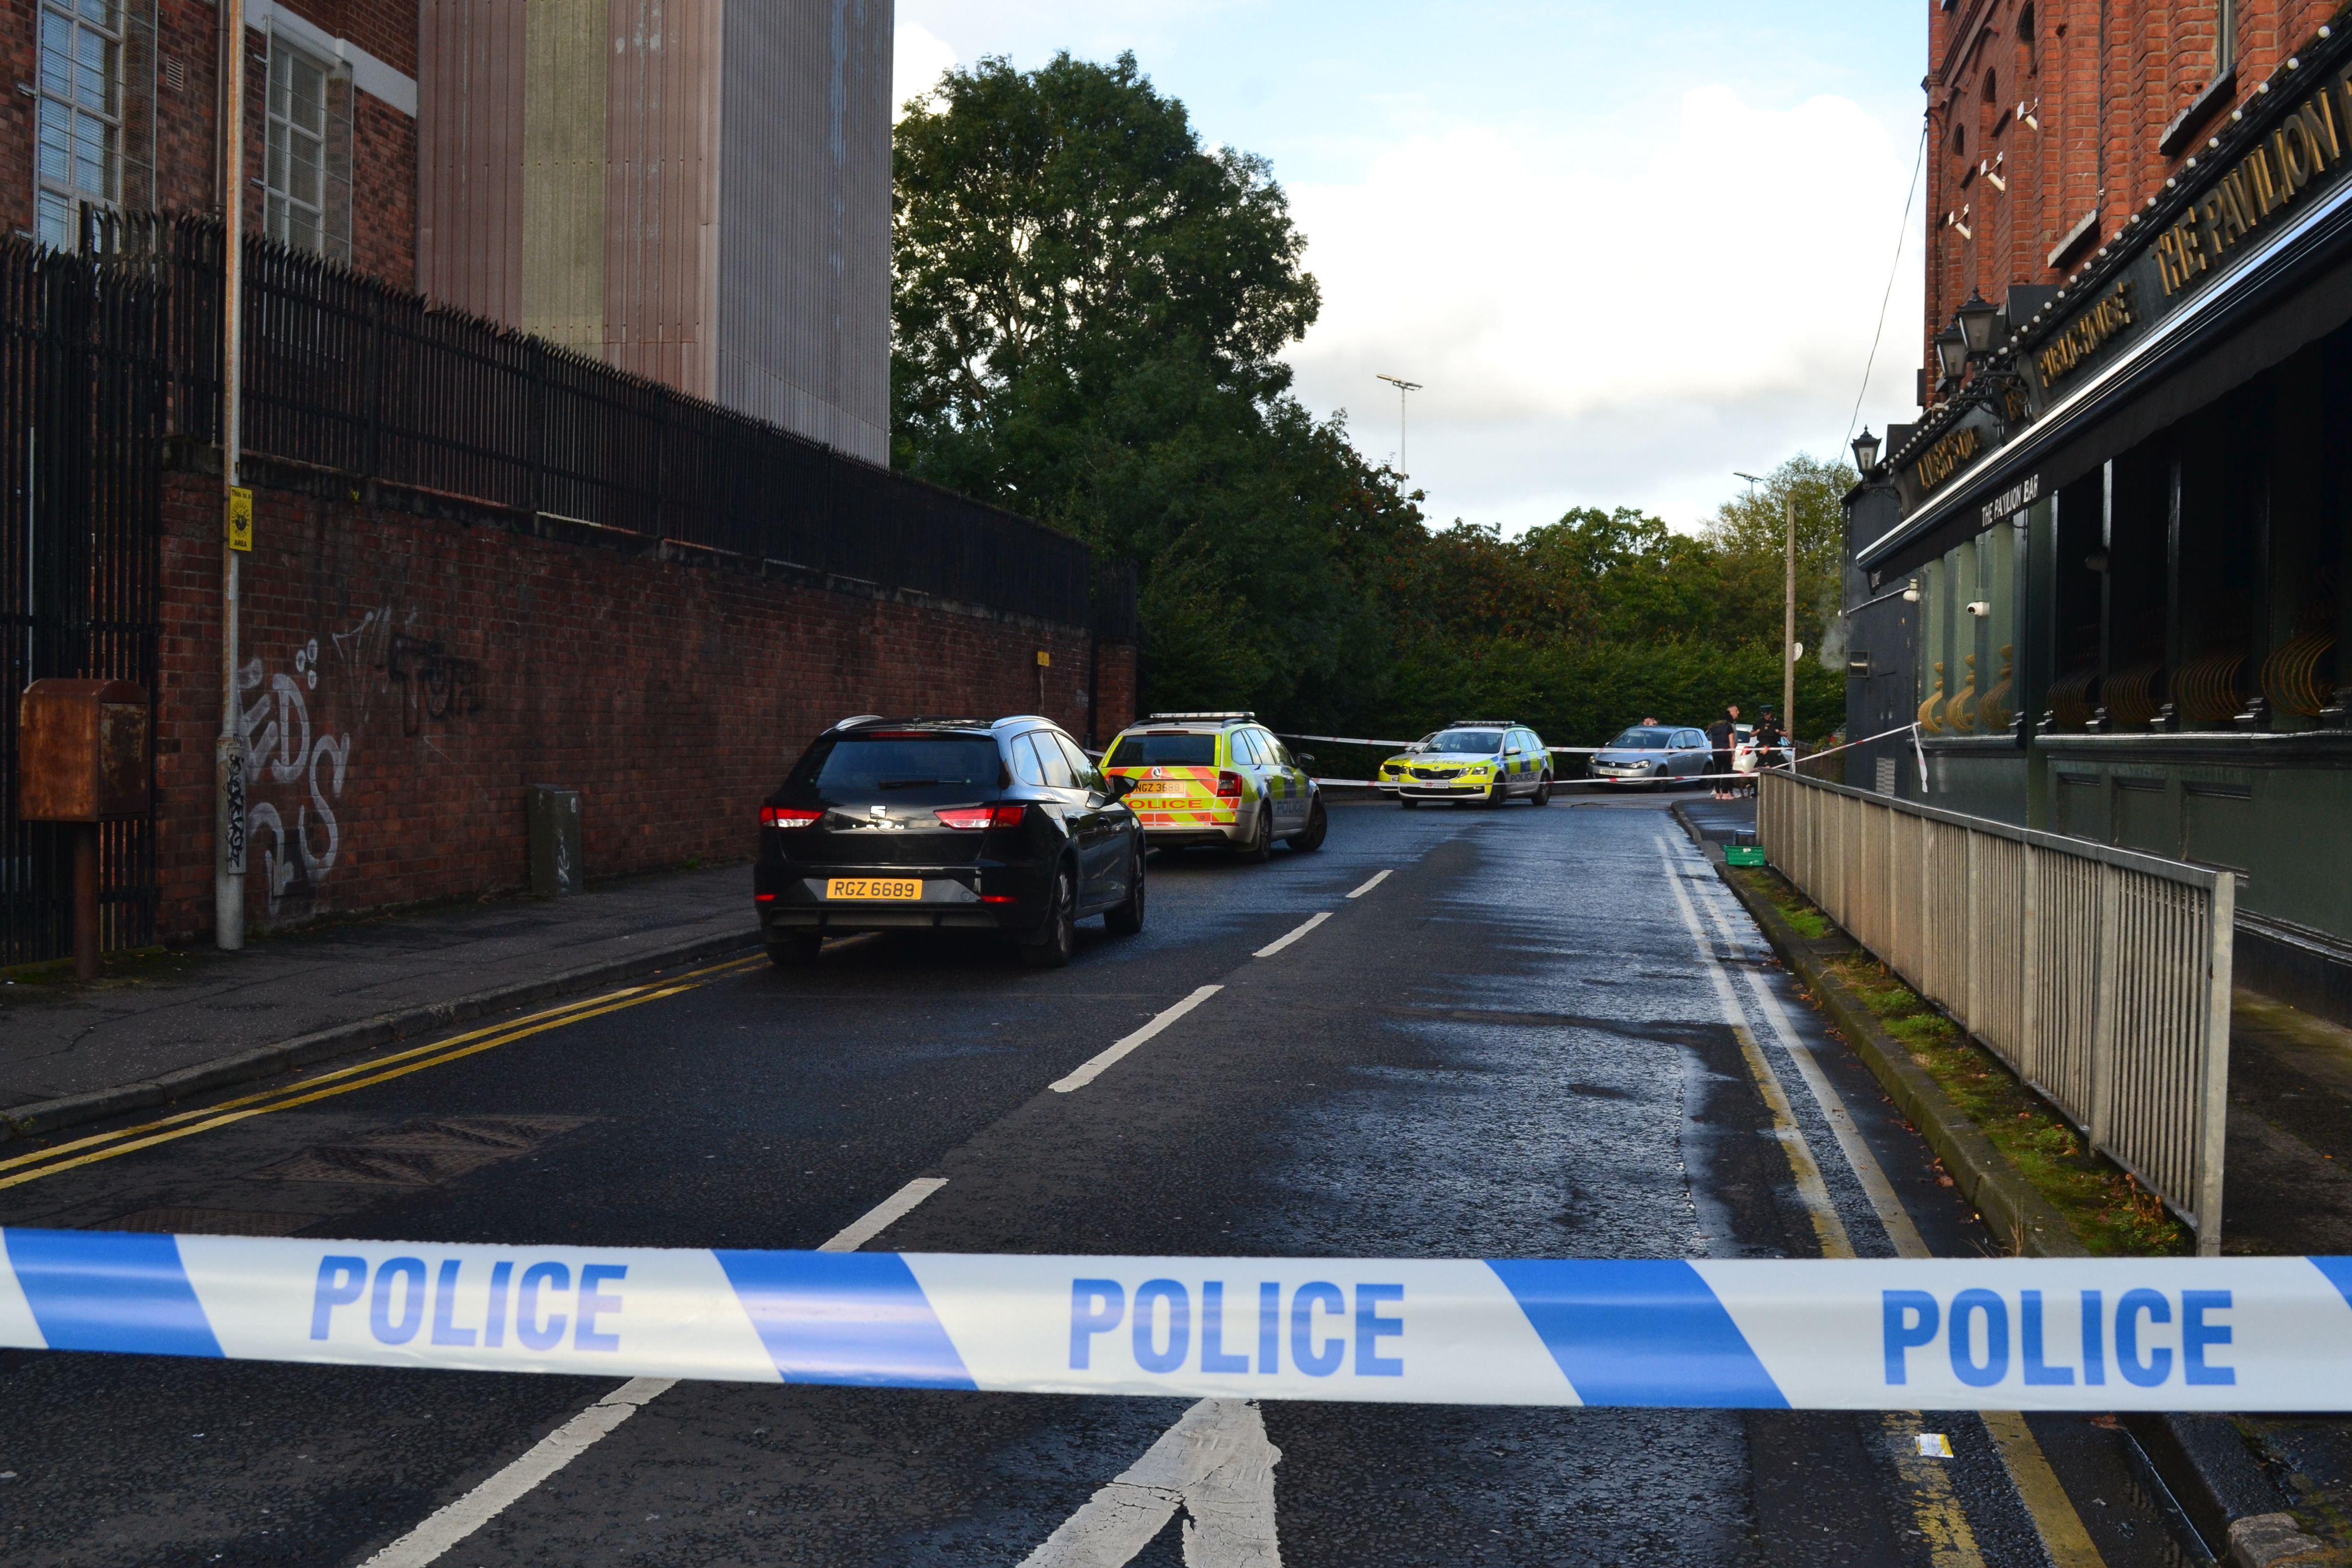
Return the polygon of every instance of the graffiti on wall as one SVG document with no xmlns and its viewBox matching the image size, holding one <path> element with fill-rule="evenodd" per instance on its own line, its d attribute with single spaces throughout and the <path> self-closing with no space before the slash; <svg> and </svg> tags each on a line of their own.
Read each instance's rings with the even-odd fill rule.
<svg viewBox="0 0 2352 1568">
<path fill-rule="evenodd" d="M 417 736 L 427 719 L 438 721 L 478 713 L 481 707 L 479 661 L 448 654 L 438 642 L 394 633 L 391 637 L 384 668 L 402 702 L 402 733 Z"/>
<path fill-rule="evenodd" d="M 395 711 L 400 737 L 425 739 L 425 730 L 478 713 L 483 706 L 480 661 L 451 654 L 441 643 L 419 633 L 415 611 L 397 628 L 389 606 L 366 612 L 346 627 L 308 639 L 275 663 L 257 654 L 239 671 L 239 727 L 247 746 L 247 824 L 253 863 L 263 874 L 268 918 L 313 911 L 343 849 L 350 812 L 342 807 L 357 734 L 367 735 L 372 716 Z"/>
<path fill-rule="evenodd" d="M 247 660 L 240 672 L 239 729 L 247 746 L 248 849 L 258 848 L 269 915 L 275 917 L 298 873 L 306 886 L 316 889 L 331 873 L 341 850 L 341 826 L 333 809 L 344 788 L 352 749 L 351 733 L 333 734 L 314 724 L 310 706 L 320 682 L 320 643 L 314 637 L 294 652 L 291 669 L 271 673 L 261 656 Z M 265 774 L 272 784 L 295 787 L 295 822 L 290 834 L 278 804 L 258 788 Z"/>
</svg>

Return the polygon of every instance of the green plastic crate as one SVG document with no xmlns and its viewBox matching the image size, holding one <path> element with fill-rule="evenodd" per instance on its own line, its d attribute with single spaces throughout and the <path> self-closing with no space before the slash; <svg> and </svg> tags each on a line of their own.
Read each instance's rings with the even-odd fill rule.
<svg viewBox="0 0 2352 1568">
<path fill-rule="evenodd" d="M 1766 864 L 1765 851 L 1759 846 L 1728 845 L 1725 849 L 1726 865 L 1737 868 L 1763 868 Z"/>
</svg>

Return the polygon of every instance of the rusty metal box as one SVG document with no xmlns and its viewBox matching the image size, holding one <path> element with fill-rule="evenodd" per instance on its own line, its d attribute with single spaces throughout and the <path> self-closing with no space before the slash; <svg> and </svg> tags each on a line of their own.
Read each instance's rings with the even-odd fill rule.
<svg viewBox="0 0 2352 1568">
<path fill-rule="evenodd" d="M 148 697 L 135 683 L 117 680 L 50 679 L 33 682 L 20 698 L 19 816 L 23 820 L 88 823 L 142 816 L 148 811 L 151 772 Z"/>
</svg>

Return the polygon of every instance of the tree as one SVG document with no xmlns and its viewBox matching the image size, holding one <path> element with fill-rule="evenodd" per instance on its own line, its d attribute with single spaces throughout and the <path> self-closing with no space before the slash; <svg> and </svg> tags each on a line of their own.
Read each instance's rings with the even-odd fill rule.
<svg viewBox="0 0 2352 1568">
<path fill-rule="evenodd" d="M 1784 507 L 1791 497 L 1797 504 L 1797 639 L 1811 649 L 1829 651 L 1840 607 L 1843 536 L 1843 497 L 1859 479 L 1848 463 L 1824 464 L 1802 452 L 1780 464 L 1752 490 L 1722 504 L 1705 533 L 1721 563 L 1725 597 L 1737 609 L 1732 626 L 1738 637 L 1769 640 L 1777 649 L 1781 634 L 1785 589 L 1787 525 Z"/>
<path fill-rule="evenodd" d="M 1290 373 L 1276 356 L 1314 321 L 1320 295 L 1298 263 L 1305 244 L 1263 159 L 1202 146 L 1181 103 L 1158 93 L 1128 54 L 1108 67 L 1063 56 L 1025 74 L 993 58 L 943 75 L 933 107 L 918 107 L 897 128 L 895 218 L 894 459 L 901 468 L 1061 526 L 1139 569 L 1148 701 L 1328 711 L 1349 686 L 1375 685 L 1388 659 L 1377 606 L 1360 573 L 1419 517 L 1390 477 L 1365 465 L 1339 422 L 1316 422 L 1286 395 Z"/>
</svg>

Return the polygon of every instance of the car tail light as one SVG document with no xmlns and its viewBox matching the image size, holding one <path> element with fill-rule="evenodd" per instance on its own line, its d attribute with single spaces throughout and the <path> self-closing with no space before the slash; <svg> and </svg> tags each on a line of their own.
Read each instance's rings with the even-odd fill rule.
<svg viewBox="0 0 2352 1568">
<path fill-rule="evenodd" d="M 1000 894 L 983 894 L 981 900 L 985 904 L 1009 904 L 1017 901 L 1014 896 Z"/>
<path fill-rule="evenodd" d="M 1238 773 L 1231 771 L 1221 771 L 1218 779 L 1217 795 L 1219 798 L 1239 799 L 1242 795 L 1242 782 Z"/>
<path fill-rule="evenodd" d="M 939 809 L 934 814 L 942 825 L 950 828 L 964 830 L 1016 827 L 1023 822 L 1026 808 L 1022 804 Z"/>
<path fill-rule="evenodd" d="M 787 828 L 803 828 L 815 823 L 823 815 L 822 811 L 762 806 L 761 816 L 761 825 L 766 827 Z"/>
</svg>

